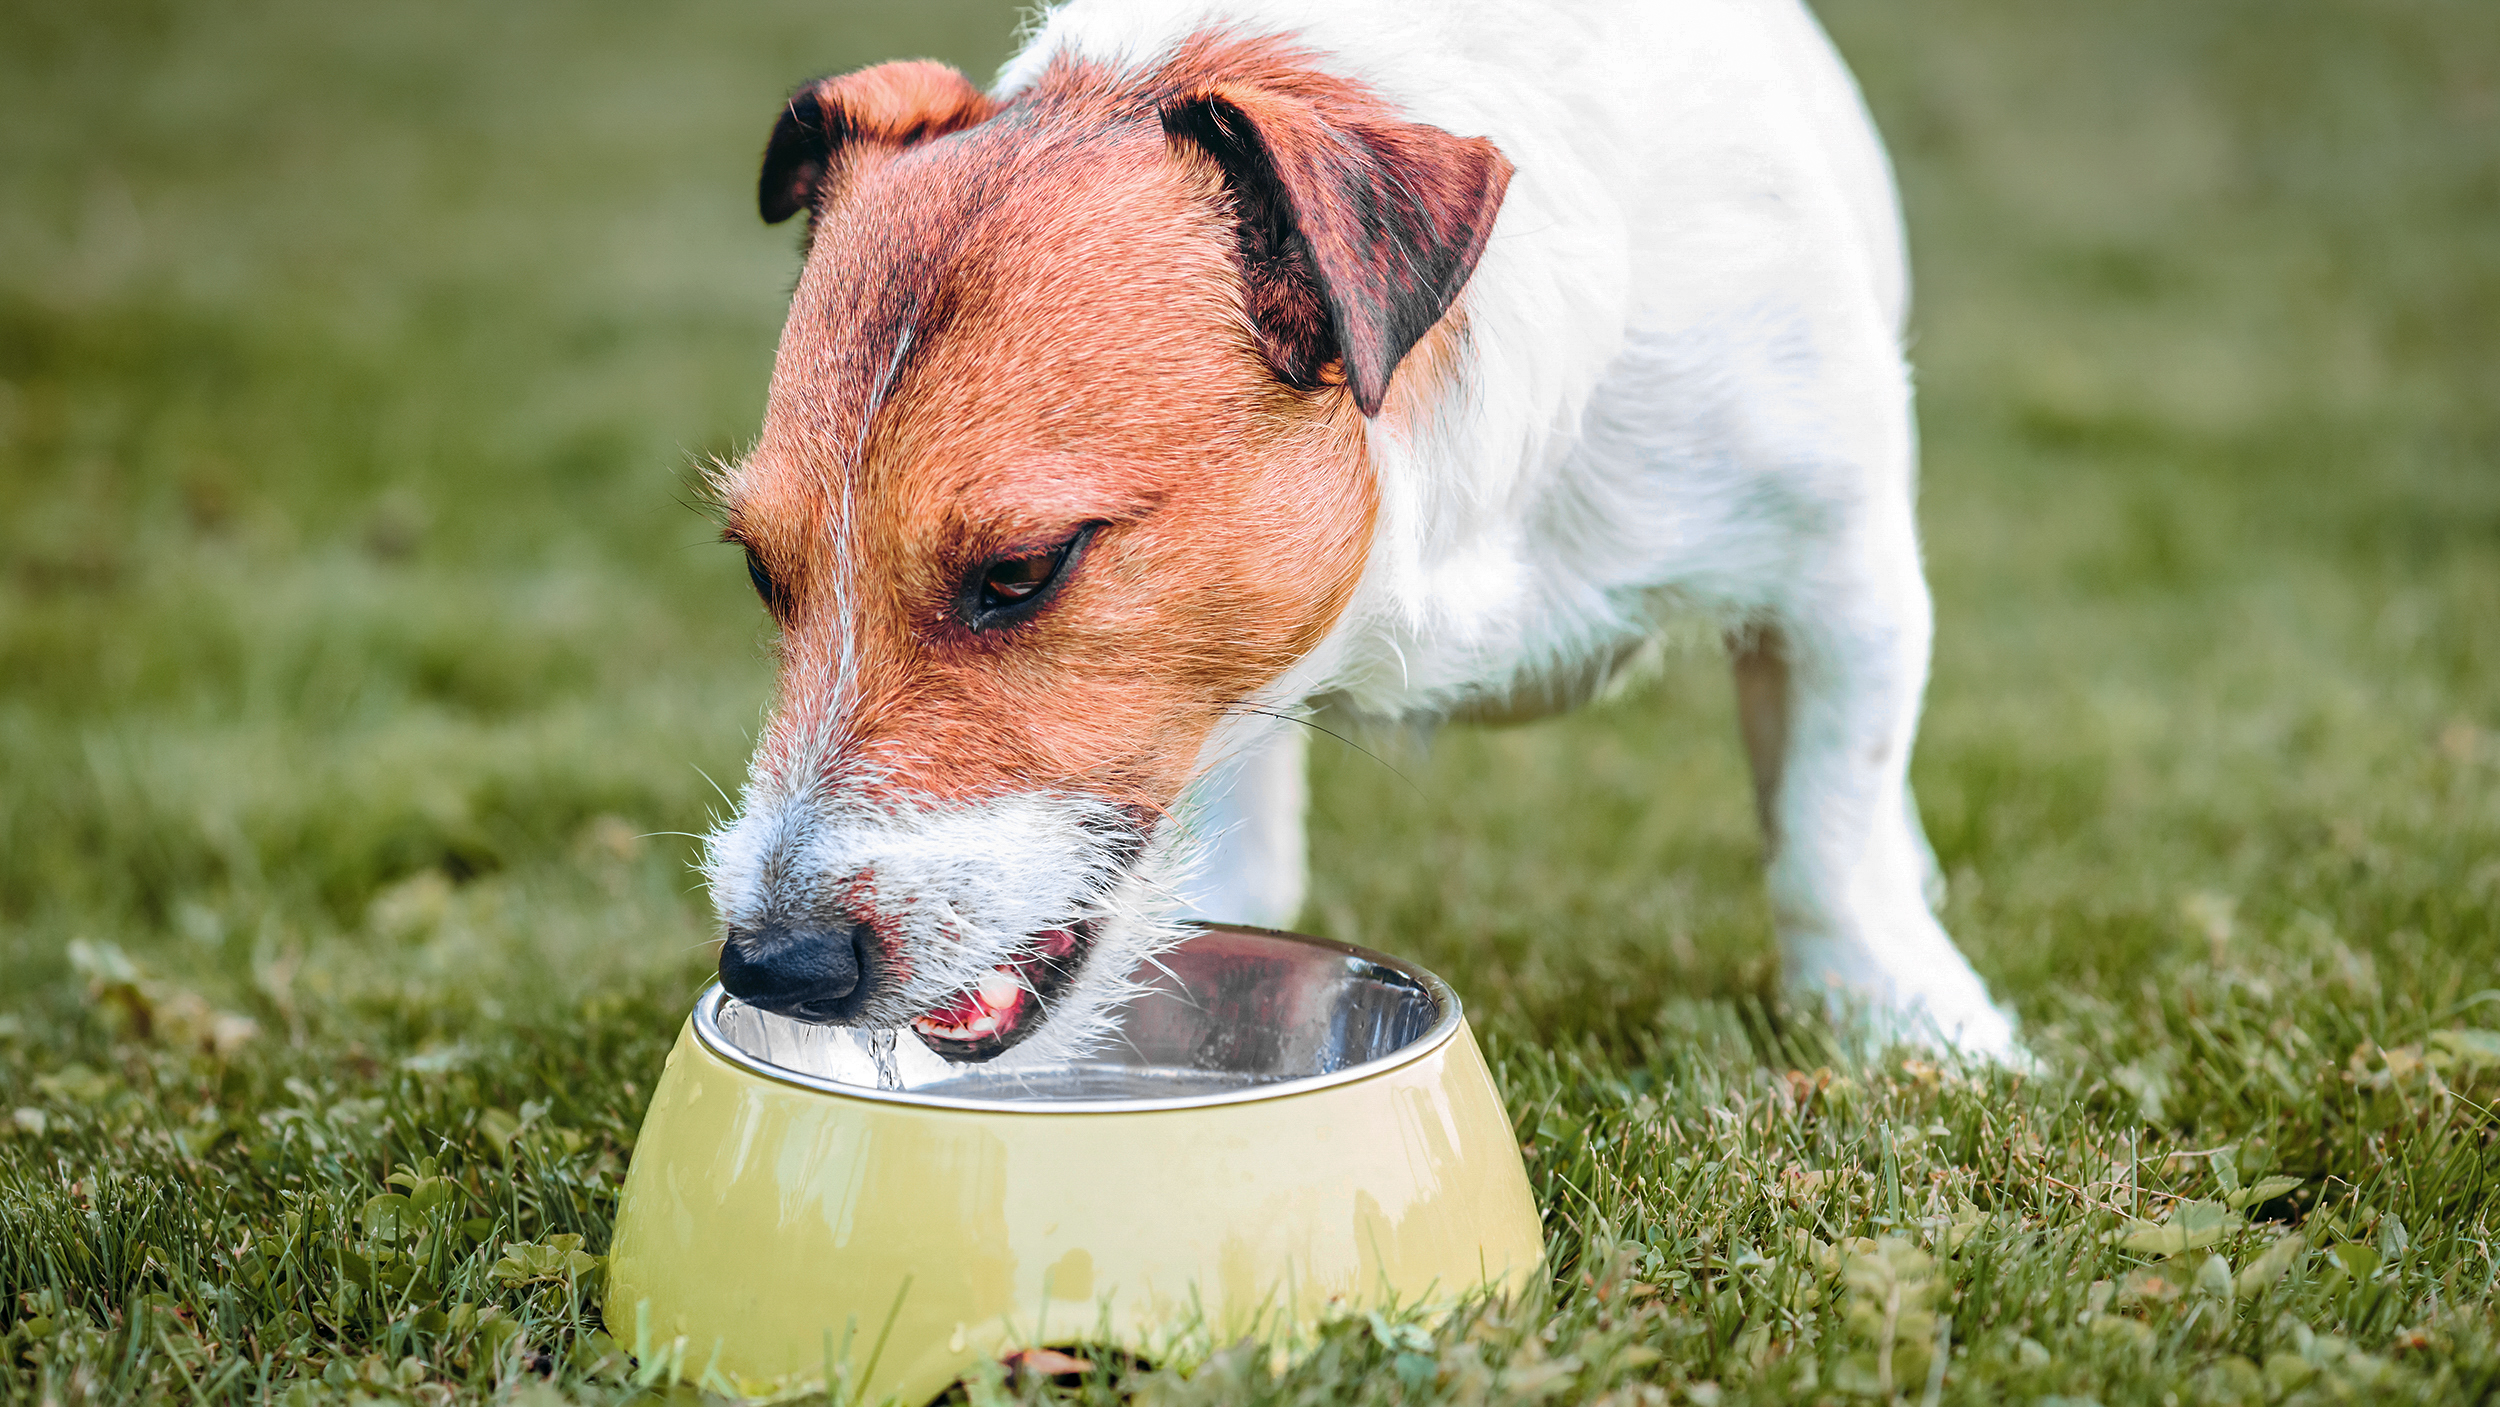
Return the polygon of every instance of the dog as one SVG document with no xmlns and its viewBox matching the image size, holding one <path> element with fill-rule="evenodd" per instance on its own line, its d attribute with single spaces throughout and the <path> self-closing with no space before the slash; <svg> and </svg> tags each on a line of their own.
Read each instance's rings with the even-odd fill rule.
<svg viewBox="0 0 2500 1407">
<path fill-rule="evenodd" d="M 1904 242 L 1888 161 L 1848 71 L 1800 0 L 1183 0 L 1074 0 L 1043 15 L 989 93 L 939 63 L 893 62 L 800 87 L 771 130 L 758 187 L 766 220 L 805 216 L 805 250 L 756 443 L 715 478 L 725 528 L 778 627 L 779 683 L 736 814 L 710 836 L 704 866 L 721 921 L 720 979 L 738 999 L 809 1022 L 902 1028 L 953 1061 L 1061 1059 L 1100 1039 L 1136 971 L 1196 916 L 1286 926 L 1304 897 L 1304 728 L 1309 712 L 1409 721 L 1545 713 L 1581 702 L 1670 617 L 1698 613 L 1728 639 L 1787 982 L 1901 1034 L 1982 1056 L 2020 1058 L 2014 1028 L 1934 917 L 1940 886 L 1905 778 L 1928 668 L 1933 613 L 1918 554 Z"/>
</svg>

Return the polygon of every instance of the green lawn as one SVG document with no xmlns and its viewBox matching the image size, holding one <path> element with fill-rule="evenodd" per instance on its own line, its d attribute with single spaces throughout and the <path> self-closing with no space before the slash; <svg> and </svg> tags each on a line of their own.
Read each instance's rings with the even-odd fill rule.
<svg viewBox="0 0 2500 1407">
<path fill-rule="evenodd" d="M 1320 747 L 1313 930 L 1413 955 L 1453 978 L 1488 1038 L 1551 1222 L 1552 1291 L 1446 1323 L 1346 1323 L 1281 1370 L 1255 1345 L 1080 1390 L 1152 1401 L 2481 1402 L 2500 1393 L 2500 20 L 2485 0 L 1830 0 L 1823 9 L 1895 146 L 1917 255 L 1928 537 L 1941 640 L 1916 777 L 1965 949 L 2023 1016 L 2046 1070 L 2028 1079 L 1853 1055 L 1813 1018 L 1780 1007 L 1723 665 L 1696 645 L 1628 699 L 1537 728 Z M 599 1273 L 547 1246 L 598 1254 L 657 1062 L 709 965 L 689 840 L 738 774 L 770 680 L 743 566 L 688 506 L 698 465 L 753 433 L 794 243 L 752 216 L 753 165 L 781 91 L 813 71 L 932 51 L 982 72 L 1006 52 L 1009 15 L 996 3 L 705 6 L 94 2 L 0 8 L 0 1400 L 616 1398 L 642 1389 L 589 1310 Z M 367 1204 L 429 1177 L 449 1180 L 463 1225 L 415 1252 Z"/>
</svg>

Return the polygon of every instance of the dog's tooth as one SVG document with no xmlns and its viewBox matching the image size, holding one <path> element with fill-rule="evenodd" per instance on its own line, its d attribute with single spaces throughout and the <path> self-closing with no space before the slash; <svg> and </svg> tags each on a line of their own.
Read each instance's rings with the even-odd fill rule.
<svg viewBox="0 0 2500 1407">
<path fill-rule="evenodd" d="M 1002 969 L 993 968 L 982 979 L 978 988 L 978 997 L 991 1012 L 1004 1011 L 1012 1008 L 1021 994 L 1022 988 L 1013 975 Z"/>
</svg>

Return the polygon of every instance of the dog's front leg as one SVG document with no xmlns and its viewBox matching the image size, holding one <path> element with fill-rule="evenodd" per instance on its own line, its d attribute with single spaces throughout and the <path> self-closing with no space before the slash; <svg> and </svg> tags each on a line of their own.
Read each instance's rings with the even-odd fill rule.
<svg viewBox="0 0 2500 1407">
<path fill-rule="evenodd" d="M 1190 861 L 1178 891 L 1188 918 L 1271 927 L 1290 927 L 1302 907 L 1308 876 L 1304 816 L 1307 804 L 1306 732 L 1297 722 L 1279 722 L 1266 727 L 1265 734 L 1212 769 L 1192 787 L 1178 818 L 1190 841 Z"/>
<path fill-rule="evenodd" d="M 1907 768 L 1928 666 L 1933 612 L 1905 512 L 1901 520 L 1823 558 L 1815 581 L 1795 591 L 1773 619 L 1731 639 L 1740 714 L 1770 860 L 1768 879 L 1790 989 L 1841 1006 L 1862 1006 L 1884 1036 L 1941 1041 L 1968 1053 L 2003 1060 L 2022 1060 L 2011 1022 L 1952 943 L 1930 908 L 1941 887 L 1908 790 Z"/>
</svg>

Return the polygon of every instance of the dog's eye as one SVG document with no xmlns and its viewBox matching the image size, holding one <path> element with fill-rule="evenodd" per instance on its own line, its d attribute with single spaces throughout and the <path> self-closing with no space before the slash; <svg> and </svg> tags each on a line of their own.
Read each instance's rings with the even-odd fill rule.
<svg viewBox="0 0 2500 1407">
<path fill-rule="evenodd" d="M 984 605 L 992 608 L 1026 599 L 1044 587 L 1057 571 L 1061 555 L 1055 552 L 1005 560 L 991 567 L 984 578 Z"/>
<path fill-rule="evenodd" d="M 1099 525 L 1088 525 L 1066 539 L 1046 549 L 992 559 L 978 570 L 966 594 L 966 619 L 974 629 L 990 629 L 1013 624 L 1034 614 L 1061 584 Z"/>
<path fill-rule="evenodd" d="M 746 564 L 751 583 L 763 603 L 776 615 L 780 614 L 784 601 L 784 595 L 780 587 L 763 564 L 753 548 L 749 546 L 746 550 Z"/>
</svg>

